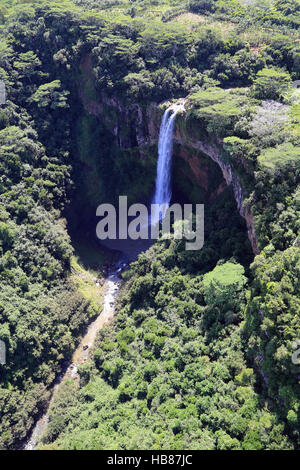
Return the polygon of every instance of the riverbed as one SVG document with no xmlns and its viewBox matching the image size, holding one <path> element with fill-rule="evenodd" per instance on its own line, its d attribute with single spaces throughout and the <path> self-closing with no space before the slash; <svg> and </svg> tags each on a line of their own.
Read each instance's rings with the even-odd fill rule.
<svg viewBox="0 0 300 470">
<path fill-rule="evenodd" d="M 73 355 L 72 359 L 65 372 L 58 377 L 54 386 L 53 386 L 51 399 L 49 403 L 47 411 L 44 414 L 36 423 L 30 435 L 23 448 L 25 450 L 34 450 L 38 444 L 40 439 L 46 428 L 49 418 L 49 410 L 53 399 L 59 388 L 64 381 L 68 379 L 79 379 L 78 372 L 78 366 L 87 361 L 90 352 L 95 342 L 99 330 L 111 322 L 115 313 L 115 300 L 121 281 L 119 274 L 121 270 L 121 266 L 117 266 L 108 276 L 105 281 L 103 288 L 103 308 L 101 313 L 89 326 L 86 333 L 80 342 Z"/>
</svg>

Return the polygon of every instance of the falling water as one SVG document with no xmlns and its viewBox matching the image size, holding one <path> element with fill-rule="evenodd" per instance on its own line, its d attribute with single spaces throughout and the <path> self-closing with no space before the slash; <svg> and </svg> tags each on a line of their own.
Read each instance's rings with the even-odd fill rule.
<svg viewBox="0 0 300 470">
<path fill-rule="evenodd" d="M 170 204 L 172 192 L 171 191 L 171 165 L 173 145 L 173 141 L 174 125 L 177 112 L 182 109 L 182 105 L 178 105 L 167 109 L 164 114 L 161 125 L 158 148 L 158 159 L 157 166 L 156 187 L 154 197 L 152 203 L 161 205 L 164 204 L 164 209 L 160 217 L 164 217 L 166 211 Z M 155 225 L 160 219 L 159 213 L 156 213 L 152 219 L 150 224 Z"/>
</svg>

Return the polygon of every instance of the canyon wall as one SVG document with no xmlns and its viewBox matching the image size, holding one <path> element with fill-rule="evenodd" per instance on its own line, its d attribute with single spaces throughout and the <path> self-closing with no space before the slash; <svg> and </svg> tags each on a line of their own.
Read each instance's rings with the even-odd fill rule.
<svg viewBox="0 0 300 470">
<path fill-rule="evenodd" d="M 254 254 L 258 254 L 259 252 L 257 244 L 257 239 L 255 231 L 253 216 L 248 207 L 244 205 L 244 198 L 242 186 L 238 175 L 233 170 L 230 164 L 222 159 L 222 155 L 224 150 L 222 141 L 214 139 L 198 139 L 189 133 L 182 131 L 182 127 L 178 126 L 176 128 L 175 140 L 184 147 L 186 145 L 192 148 L 200 151 L 211 158 L 220 168 L 227 185 L 232 185 L 234 195 L 239 213 L 246 221 L 248 231 L 248 235 Z"/>
</svg>

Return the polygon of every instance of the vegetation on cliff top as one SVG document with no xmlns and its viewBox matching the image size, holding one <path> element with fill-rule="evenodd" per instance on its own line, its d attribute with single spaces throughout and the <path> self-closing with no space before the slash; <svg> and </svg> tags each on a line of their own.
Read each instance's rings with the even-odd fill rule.
<svg viewBox="0 0 300 470">
<path fill-rule="evenodd" d="M 241 180 L 246 204 L 253 212 L 260 253 L 252 265 L 244 225 L 235 210 L 232 196 L 225 192 L 211 206 L 206 215 L 206 241 L 204 249 L 194 255 L 183 250 L 183 242 L 159 241 L 129 269 L 115 325 L 102 332 L 91 360 L 80 370 L 81 384 L 68 383 L 51 410 L 50 423 L 43 440 L 55 448 L 195 448 L 246 449 L 299 448 L 299 398 L 298 369 L 291 362 L 292 341 L 299 339 L 299 93 L 290 82 L 300 79 L 299 0 L 259 1 L 247 6 L 236 0 L 192 0 L 182 7 L 179 2 L 125 1 L 64 0 L 40 1 L 3 0 L 0 9 L 0 79 L 5 82 L 8 100 L 0 109 L 0 339 L 7 343 L 8 363 L 0 366 L 0 448 L 13 448 L 23 439 L 47 401 L 49 386 L 74 349 L 77 339 L 92 315 L 102 309 L 88 275 L 74 261 L 72 244 L 61 216 L 71 214 L 72 222 L 87 226 L 98 195 L 100 202 L 114 199 L 120 192 L 129 191 L 132 197 L 150 191 L 153 177 L 153 147 L 145 150 L 148 157 L 137 163 L 138 147 L 136 136 L 129 128 L 117 144 L 112 126 L 86 114 L 79 97 L 83 57 L 91 59 L 89 98 L 113 97 L 127 108 L 187 96 L 192 124 L 204 138 L 219 144 L 225 138 L 223 156 Z M 184 15 L 192 15 L 191 25 L 186 24 Z M 84 177 L 89 178 L 89 192 Z M 113 110 L 111 124 L 117 116 Z"/>
</svg>

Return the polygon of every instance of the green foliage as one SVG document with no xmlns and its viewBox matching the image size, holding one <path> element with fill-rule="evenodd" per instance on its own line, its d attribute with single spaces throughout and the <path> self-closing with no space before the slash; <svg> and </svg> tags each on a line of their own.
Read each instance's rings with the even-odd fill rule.
<svg viewBox="0 0 300 470">
<path fill-rule="evenodd" d="M 259 397 L 254 389 L 254 370 L 247 368 L 242 349 L 241 326 L 238 320 L 234 326 L 215 320 L 209 324 L 206 317 L 213 314 L 212 306 L 206 304 L 205 298 L 207 287 L 215 277 L 227 287 L 235 285 L 230 294 L 238 312 L 242 315 L 241 293 L 245 280 L 242 266 L 231 263 L 220 265 L 203 276 L 180 273 L 176 266 L 171 269 L 168 264 L 168 245 L 166 241 L 157 243 L 130 267 L 131 275 L 126 285 L 115 325 L 109 327 L 100 334 L 92 362 L 88 367 L 91 372 L 90 379 L 76 393 L 78 413 L 74 416 L 74 402 L 62 392 L 52 404 L 50 412 L 50 424 L 43 438 L 42 450 L 48 448 L 50 443 L 61 449 L 144 449 L 245 449 L 292 448 L 291 442 L 280 434 L 276 435 L 278 424 L 276 415 L 266 408 L 262 411 Z M 137 299 L 137 284 L 148 286 Z M 64 416 L 58 420 L 62 402 L 66 408 Z M 53 435 L 53 424 L 60 430 L 59 435 Z M 119 369 L 115 369 L 121 353 L 123 358 Z M 121 345 L 124 340 L 127 346 L 125 351 Z M 65 422 L 73 415 L 71 422 Z"/>
<path fill-rule="evenodd" d="M 203 279 L 203 283 L 205 295 L 205 299 L 208 305 L 222 305 L 226 308 L 225 306 L 230 305 L 235 293 L 236 294 L 242 290 L 246 282 L 246 279 L 244 275 L 244 268 L 240 265 L 228 262 L 226 263 L 215 267 L 213 271 L 204 275 Z"/>
<path fill-rule="evenodd" d="M 219 137 L 223 137 L 227 135 L 231 132 L 235 122 L 239 119 L 243 112 L 243 108 L 248 104 L 248 99 L 244 94 L 237 91 L 232 92 L 215 87 L 216 88 L 209 88 L 204 91 L 200 91 L 190 96 L 190 100 L 193 106 L 193 115 L 198 119 L 204 121 L 207 131 L 214 134 Z"/>
<path fill-rule="evenodd" d="M 278 252 L 267 259 L 263 254 L 256 258 L 253 267 L 255 276 L 246 318 L 245 331 L 248 353 L 252 358 L 256 367 L 262 375 L 265 387 L 272 398 L 279 395 L 281 404 L 279 410 L 280 415 L 285 418 L 292 429 L 295 437 L 299 439 L 299 430 L 295 430 L 295 417 L 299 410 L 298 367 L 292 363 L 292 342 L 298 338 L 300 333 L 299 328 L 300 307 L 299 298 L 299 249 L 292 247 L 282 252 Z"/>
<path fill-rule="evenodd" d="M 263 168 L 273 172 L 279 172 L 283 167 L 287 166 L 290 168 L 299 168 L 300 164 L 300 154 L 299 149 L 291 143 L 285 143 L 273 148 L 267 149 L 259 155 L 258 160 L 259 163 Z"/>
<path fill-rule="evenodd" d="M 216 8 L 216 4 L 215 0 L 191 0 L 190 3 L 190 10 L 195 13 L 210 13 L 214 12 Z"/>
<path fill-rule="evenodd" d="M 50 109 L 63 108 L 67 107 L 67 95 L 70 93 L 66 91 L 62 92 L 60 91 L 61 83 L 58 79 L 48 84 L 41 85 L 32 96 L 30 99 L 30 102 L 36 103 L 38 107 L 50 107 Z"/>
<path fill-rule="evenodd" d="M 281 14 L 284 18 L 288 24 L 293 24 L 291 25 L 299 26 L 300 22 L 300 4 L 299 0 L 275 0 L 275 6 L 276 8 Z"/>
<path fill-rule="evenodd" d="M 258 72 L 253 84 L 253 96 L 259 99 L 269 99 L 276 100 L 282 97 L 283 92 L 291 85 L 291 79 L 289 73 L 279 71 L 275 69 L 265 68 Z"/>
</svg>

